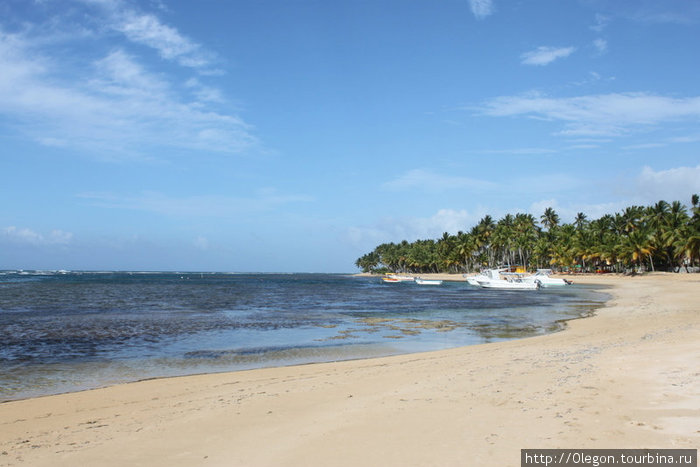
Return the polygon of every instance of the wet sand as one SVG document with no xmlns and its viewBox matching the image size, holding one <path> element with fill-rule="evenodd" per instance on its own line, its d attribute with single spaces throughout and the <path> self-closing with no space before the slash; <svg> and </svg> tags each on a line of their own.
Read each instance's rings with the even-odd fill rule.
<svg viewBox="0 0 700 467">
<path fill-rule="evenodd" d="M 578 282 L 611 285 L 612 300 L 593 317 L 571 321 L 564 332 L 520 340 L 393 357 L 153 380 L 88 391 L 0 404 L 0 466 L 410 466 L 519 465 L 520 448 L 697 448 L 700 444 L 700 275 L 655 274 L 641 277 L 593 276 L 574 278 Z"/>
</svg>

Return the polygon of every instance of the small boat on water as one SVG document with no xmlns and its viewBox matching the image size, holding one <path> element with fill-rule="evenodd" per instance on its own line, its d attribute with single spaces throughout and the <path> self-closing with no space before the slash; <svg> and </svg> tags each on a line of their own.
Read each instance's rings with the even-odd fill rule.
<svg viewBox="0 0 700 467">
<path fill-rule="evenodd" d="M 464 276 L 468 284 L 473 286 L 480 287 L 480 281 L 485 281 L 496 280 L 500 279 L 499 269 L 488 269 L 483 271 L 477 275 L 473 276 Z"/>
<path fill-rule="evenodd" d="M 416 277 L 415 282 L 420 285 L 442 285 L 443 281 L 441 280 L 433 280 L 417 278 Z"/>
<path fill-rule="evenodd" d="M 399 275 L 390 273 L 382 277 L 382 281 L 388 283 L 412 282 L 416 279 L 413 278 L 415 277 Z"/>
</svg>

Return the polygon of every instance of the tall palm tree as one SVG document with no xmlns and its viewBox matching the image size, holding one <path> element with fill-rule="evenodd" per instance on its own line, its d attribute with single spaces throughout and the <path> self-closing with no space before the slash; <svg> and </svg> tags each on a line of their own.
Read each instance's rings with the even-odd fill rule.
<svg viewBox="0 0 700 467">
<path fill-rule="evenodd" d="M 549 231 L 550 230 L 555 227 L 559 224 L 559 216 L 552 207 L 547 207 L 541 217 L 540 216 L 540 221 L 543 227 Z"/>
<path fill-rule="evenodd" d="M 691 199 L 692 205 L 692 218 L 691 222 L 693 226 L 696 230 L 700 231 L 700 198 L 697 194 L 693 194 Z"/>
<path fill-rule="evenodd" d="M 700 260 L 700 233 L 696 233 L 689 236 L 685 239 L 678 245 L 677 250 L 679 252 L 679 256 L 683 257 L 687 259 L 686 266 L 687 271 L 687 265 L 693 265 L 696 260 Z"/>
<path fill-rule="evenodd" d="M 649 258 L 652 271 L 654 270 L 652 258 L 652 253 L 654 249 L 649 232 L 641 229 L 636 229 L 622 239 L 622 243 L 620 245 L 621 256 L 625 259 L 632 262 L 636 261 L 638 265 L 638 268 L 641 272 L 644 258 Z"/>
<path fill-rule="evenodd" d="M 583 212 L 578 212 L 574 221 L 574 225 L 575 225 L 577 230 L 581 230 L 582 228 L 588 224 L 587 217 Z"/>
<path fill-rule="evenodd" d="M 491 238 L 495 227 L 495 223 L 493 219 L 490 215 L 485 215 L 479 222 L 475 228 L 480 246 L 485 254 L 487 255 L 489 268 L 493 265 L 493 258 L 494 254 L 491 248 Z"/>
<path fill-rule="evenodd" d="M 562 226 L 554 231 L 553 239 L 552 256 L 550 264 L 562 267 L 571 267 L 575 263 L 576 251 L 574 243 L 575 227 L 571 224 L 563 224 Z"/>
<path fill-rule="evenodd" d="M 456 246 L 457 252 L 462 259 L 464 265 L 465 271 L 469 272 L 472 268 L 472 258 L 474 254 L 478 249 L 477 243 L 475 238 L 473 235 L 459 231 L 457 235 L 457 242 Z"/>
<path fill-rule="evenodd" d="M 508 214 L 497 223 L 492 235 L 492 245 L 498 255 L 500 252 L 501 263 L 506 263 L 510 267 L 512 260 L 512 256 L 514 237 L 513 225 L 514 223 L 514 217 L 510 214 Z"/>
<path fill-rule="evenodd" d="M 625 208 L 622 214 L 622 228 L 624 232 L 628 233 L 636 229 L 642 221 L 644 217 L 645 209 L 641 206 L 632 206 Z"/>
<path fill-rule="evenodd" d="M 517 213 L 515 217 L 514 227 L 516 238 L 515 240 L 520 261 L 524 268 L 528 270 L 530 253 L 533 249 L 539 233 L 535 218 L 530 214 Z"/>
</svg>

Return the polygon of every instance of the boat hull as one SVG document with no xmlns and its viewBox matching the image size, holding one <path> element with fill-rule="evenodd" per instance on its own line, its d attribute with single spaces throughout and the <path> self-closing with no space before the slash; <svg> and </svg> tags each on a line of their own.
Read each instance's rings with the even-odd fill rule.
<svg viewBox="0 0 700 467">
<path fill-rule="evenodd" d="M 534 283 L 524 282 L 516 282 L 496 280 L 492 280 L 488 281 L 479 281 L 479 286 L 483 288 L 495 289 L 512 290 L 536 290 L 539 288 L 539 284 L 535 282 Z"/>
<path fill-rule="evenodd" d="M 429 280 L 416 278 L 415 281 L 417 284 L 424 285 L 442 285 L 443 281 L 441 280 Z"/>
</svg>

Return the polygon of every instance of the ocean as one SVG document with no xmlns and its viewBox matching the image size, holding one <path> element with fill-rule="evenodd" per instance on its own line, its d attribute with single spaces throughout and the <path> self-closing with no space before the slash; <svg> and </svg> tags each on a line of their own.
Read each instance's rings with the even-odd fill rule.
<svg viewBox="0 0 700 467">
<path fill-rule="evenodd" d="M 0 401 L 74 391 L 151 378 L 383 356 L 456 347 L 538 335 L 562 329 L 564 320 L 585 316 L 604 303 L 606 295 L 589 287 L 578 285 L 534 291 L 505 291 L 478 289 L 461 282 L 446 282 L 441 286 L 421 286 L 413 283 L 385 284 L 377 278 L 337 274 L 241 274 L 237 273 L 5 271 L 0 272 Z"/>
</svg>

